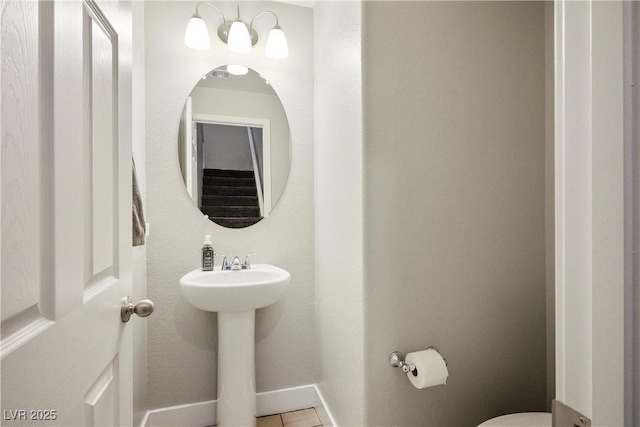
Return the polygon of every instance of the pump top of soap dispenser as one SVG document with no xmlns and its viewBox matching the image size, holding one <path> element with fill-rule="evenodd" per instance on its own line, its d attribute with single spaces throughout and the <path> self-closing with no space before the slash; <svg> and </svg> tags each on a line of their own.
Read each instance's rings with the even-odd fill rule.
<svg viewBox="0 0 640 427">
<path fill-rule="evenodd" d="M 205 239 L 203 245 L 206 246 L 212 246 L 211 235 L 205 235 Z"/>
</svg>

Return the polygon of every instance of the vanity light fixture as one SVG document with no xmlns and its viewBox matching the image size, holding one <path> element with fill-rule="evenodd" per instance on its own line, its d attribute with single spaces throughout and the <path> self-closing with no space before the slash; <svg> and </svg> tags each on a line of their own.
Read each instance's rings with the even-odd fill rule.
<svg viewBox="0 0 640 427">
<path fill-rule="evenodd" d="M 255 19 L 265 14 L 272 15 L 276 21 L 275 25 L 270 32 L 267 38 L 265 50 L 265 56 L 276 59 L 283 59 L 288 57 L 288 46 L 285 34 L 279 24 L 277 15 L 270 11 L 264 11 L 257 14 L 252 18 L 248 26 L 240 17 L 239 6 L 237 8 L 237 17 L 233 22 L 229 22 L 219 8 L 210 2 L 199 2 L 196 6 L 196 10 L 189 22 L 185 34 L 185 46 L 197 50 L 210 50 L 210 36 L 205 22 L 199 12 L 199 6 L 204 5 L 210 6 L 222 16 L 223 21 L 218 28 L 217 32 L 218 36 L 227 46 L 230 51 L 238 53 L 249 53 L 258 40 L 258 33 L 252 28 Z"/>
</svg>

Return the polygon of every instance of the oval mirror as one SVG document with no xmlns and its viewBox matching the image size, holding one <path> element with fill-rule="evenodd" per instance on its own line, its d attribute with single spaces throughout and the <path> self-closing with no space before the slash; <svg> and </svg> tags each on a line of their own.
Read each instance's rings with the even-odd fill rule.
<svg viewBox="0 0 640 427">
<path fill-rule="evenodd" d="M 268 81 L 255 71 L 243 66 L 226 65 L 215 69 L 203 76 L 193 89 L 186 101 L 181 118 L 178 142 L 180 168 L 187 192 L 198 208 L 214 222 L 224 227 L 241 228 L 255 224 L 271 212 L 280 198 L 286 184 L 290 166 L 291 150 L 289 126 L 282 103 Z"/>
</svg>

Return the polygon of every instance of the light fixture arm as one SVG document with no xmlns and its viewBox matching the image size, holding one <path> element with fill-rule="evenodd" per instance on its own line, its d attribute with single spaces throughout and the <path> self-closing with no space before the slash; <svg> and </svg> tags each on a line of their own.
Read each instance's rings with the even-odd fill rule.
<svg viewBox="0 0 640 427">
<path fill-rule="evenodd" d="M 276 27 L 279 27 L 278 17 L 277 16 L 274 12 L 266 10 L 267 11 L 263 11 L 255 15 L 250 22 L 249 30 L 251 31 L 253 26 L 254 20 L 262 15 L 267 14 L 269 14 L 276 18 Z"/>
<path fill-rule="evenodd" d="M 219 13 L 223 20 L 223 25 L 226 25 L 226 19 L 223 13 L 218 7 L 213 4 L 209 2 L 204 1 L 200 1 L 196 6 L 196 13 L 199 17 L 200 16 L 198 10 L 201 5 L 205 5 L 211 7 Z"/>
</svg>

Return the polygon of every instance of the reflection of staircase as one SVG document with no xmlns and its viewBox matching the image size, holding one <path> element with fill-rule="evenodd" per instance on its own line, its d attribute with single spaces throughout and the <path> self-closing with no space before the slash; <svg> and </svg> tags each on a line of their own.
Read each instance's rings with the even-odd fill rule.
<svg viewBox="0 0 640 427">
<path fill-rule="evenodd" d="M 201 211 L 217 224 L 231 228 L 242 228 L 256 223 L 261 219 L 256 188 L 256 183 L 253 171 L 210 169 L 204 169 L 201 204 Z"/>
</svg>

